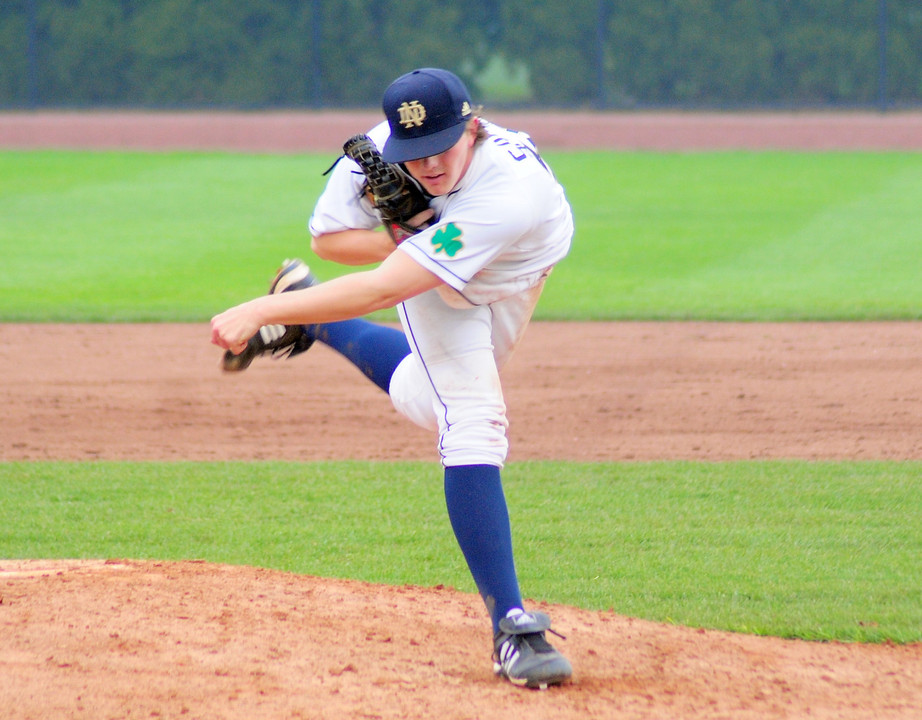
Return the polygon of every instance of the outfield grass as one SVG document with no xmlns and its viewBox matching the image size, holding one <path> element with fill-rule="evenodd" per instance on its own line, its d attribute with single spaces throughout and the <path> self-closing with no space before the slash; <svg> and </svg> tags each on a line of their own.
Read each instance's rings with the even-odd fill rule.
<svg viewBox="0 0 922 720">
<path fill-rule="evenodd" d="M 918 561 L 922 551 L 920 463 L 814 463 L 800 462 L 710 463 L 678 462 L 595 464 L 541 462 L 513 464 L 505 474 L 521 581 L 527 597 L 684 624 L 798 638 L 904 642 L 922 640 L 922 573 Z M 41 463 L 0 463 L 0 557 L 116 557 L 203 560 L 270 567 L 327 577 L 346 577 L 391 584 L 449 585 L 475 593 L 446 518 L 439 465 L 423 463 Z"/>
<path fill-rule="evenodd" d="M 728 152 L 676 154 L 630 153 L 584 153 L 554 157 L 554 166 L 568 189 L 577 222 L 577 236 L 571 257 L 560 265 L 548 287 L 544 314 L 556 318 L 627 319 L 800 320 L 917 319 L 922 317 L 922 284 L 917 280 L 922 263 L 922 154 Z"/>
<path fill-rule="evenodd" d="M 900 153 L 591 153 L 548 154 L 574 206 L 577 229 L 572 255 L 558 267 L 536 312 L 539 319 L 703 319 L 788 320 L 917 319 L 922 317 L 922 242 L 922 154 Z M 0 248 L 0 321 L 203 321 L 225 307 L 263 292 L 280 259 L 305 255 L 323 278 L 349 270 L 311 258 L 306 223 L 332 158 L 320 156 L 33 151 L 0 153 Z"/>
</svg>

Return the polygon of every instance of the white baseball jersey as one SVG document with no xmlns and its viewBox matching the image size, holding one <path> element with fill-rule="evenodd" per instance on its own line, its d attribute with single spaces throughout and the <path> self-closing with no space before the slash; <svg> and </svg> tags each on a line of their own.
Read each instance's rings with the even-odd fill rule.
<svg viewBox="0 0 922 720">
<path fill-rule="evenodd" d="M 397 248 L 440 278 L 446 284 L 402 303 L 397 309 L 412 352 L 394 371 L 388 391 L 396 409 L 421 426 L 439 430 L 438 447 L 444 466 L 481 464 L 503 465 L 508 451 L 506 410 L 498 372 L 517 345 L 531 317 L 549 271 L 569 250 L 573 229 L 572 214 L 564 192 L 527 135 L 484 123 L 490 137 L 476 145 L 471 163 L 455 189 L 430 201 L 437 215 L 431 227 L 403 241 Z M 354 161 L 343 157 L 334 170 L 308 224 L 313 235 L 356 229 L 374 229 L 382 222 L 363 192 L 364 175 Z M 388 136 L 388 125 L 383 123 L 367 133 L 380 149 Z"/>
<path fill-rule="evenodd" d="M 529 136 L 484 122 L 490 137 L 476 147 L 471 164 L 457 186 L 446 195 L 433 198 L 430 204 L 438 218 L 429 228 L 404 241 L 398 248 L 444 281 L 470 304 L 479 305 L 493 302 L 534 286 L 546 271 L 568 253 L 573 230 L 572 214 L 563 190 L 539 156 Z M 338 164 L 308 223 L 313 235 L 357 228 L 371 229 L 380 225 L 381 220 L 361 191 L 364 177 L 354 161 L 344 157 Z M 380 149 L 388 136 L 387 123 L 382 123 L 368 133 Z"/>
</svg>

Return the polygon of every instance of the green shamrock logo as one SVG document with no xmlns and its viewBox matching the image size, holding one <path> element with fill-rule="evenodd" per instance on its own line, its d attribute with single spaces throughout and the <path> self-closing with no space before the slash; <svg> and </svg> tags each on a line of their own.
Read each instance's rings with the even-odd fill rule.
<svg viewBox="0 0 922 720">
<path fill-rule="evenodd" d="M 463 247 L 463 243 L 459 239 L 462 235 L 462 231 L 453 223 L 448 223 L 447 225 L 439 229 L 434 235 L 431 241 L 432 245 L 436 248 L 436 253 L 443 252 L 450 257 L 454 257 Z"/>
</svg>

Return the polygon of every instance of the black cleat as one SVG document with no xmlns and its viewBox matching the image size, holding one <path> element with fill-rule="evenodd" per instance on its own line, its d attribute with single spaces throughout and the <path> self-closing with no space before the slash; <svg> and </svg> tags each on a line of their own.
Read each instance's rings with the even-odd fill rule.
<svg viewBox="0 0 922 720">
<path fill-rule="evenodd" d="M 245 349 L 238 355 L 227 350 L 222 360 L 222 369 L 227 372 L 239 372 L 244 370 L 259 356 L 269 354 L 276 359 L 285 357 L 289 358 L 307 351 L 315 340 L 308 336 L 301 325 L 265 325 L 249 340 Z M 303 289 L 317 284 L 318 280 L 301 259 L 284 261 L 270 285 L 269 295 L 292 290 Z"/>
</svg>

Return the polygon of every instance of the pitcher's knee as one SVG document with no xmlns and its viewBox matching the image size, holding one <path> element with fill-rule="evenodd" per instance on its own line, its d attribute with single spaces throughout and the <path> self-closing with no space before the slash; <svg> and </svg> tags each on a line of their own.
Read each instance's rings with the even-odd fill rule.
<svg viewBox="0 0 922 720">
<path fill-rule="evenodd" d="M 462 422 L 447 425 L 440 433 L 439 442 L 439 450 L 443 465 L 449 467 L 463 465 L 474 465 L 483 464 L 503 467 L 508 453 L 508 440 L 506 434 L 507 423 L 504 416 L 498 419 L 488 421 Z"/>
<path fill-rule="evenodd" d="M 422 428 L 430 430 L 436 430 L 440 427 L 434 405 L 435 399 L 434 392 L 419 370 L 419 362 L 410 354 L 399 364 L 392 375 L 388 391 L 392 403 L 397 411 Z"/>
</svg>

